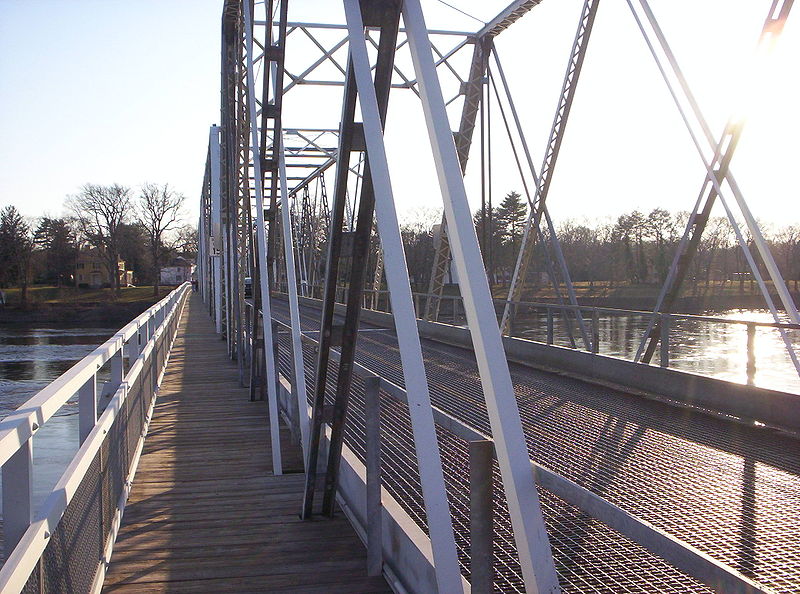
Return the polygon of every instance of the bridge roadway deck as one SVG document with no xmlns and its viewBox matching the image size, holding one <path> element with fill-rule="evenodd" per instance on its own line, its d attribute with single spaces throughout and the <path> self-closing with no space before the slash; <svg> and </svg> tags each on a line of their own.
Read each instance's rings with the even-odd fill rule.
<svg viewBox="0 0 800 594">
<path fill-rule="evenodd" d="M 289 443 L 288 433 L 281 435 L 285 469 L 291 472 L 278 477 L 271 474 L 267 408 L 264 402 L 250 402 L 247 389 L 238 387 L 238 371 L 226 355 L 225 343 L 216 335 L 203 305 L 195 293 L 186 309 L 160 392 L 105 583 L 105 592 L 391 592 L 383 579 L 367 577 L 365 549 L 341 513 L 336 519 L 304 522 L 298 518 L 303 483 L 302 464 L 298 448 Z"/>
<path fill-rule="evenodd" d="M 800 592 L 800 441 L 771 430 L 744 425 L 566 377 L 514 364 L 510 365 L 532 459 L 574 481 L 663 530 L 779 592 Z M 545 517 L 563 590 L 588 592 L 697 592 L 705 588 L 640 547 L 540 488 Z M 434 404 L 486 434 L 491 434 L 472 352 L 423 339 L 423 351 Z M 384 451 L 382 471 L 385 485 L 422 527 L 425 523 L 407 416 L 400 405 L 385 396 L 381 398 Z M 462 562 L 468 575 L 466 453 L 464 444 L 440 429 L 439 438 Z M 363 324 L 358 343 L 357 362 L 400 386 L 404 385 L 394 332 Z M 518 565 L 502 497 L 496 489 L 496 589 L 521 592 Z M 362 383 L 356 380 L 346 432 L 348 444 L 363 459 Z M 302 308 L 302 324 L 313 338 L 319 329 L 318 310 Z M 315 359 L 312 347 L 304 348 L 307 384 L 312 385 Z M 289 373 L 288 336 L 282 335 L 280 352 L 282 372 Z M 286 322 L 288 315 L 286 302 L 274 301 L 273 316 Z"/>
</svg>

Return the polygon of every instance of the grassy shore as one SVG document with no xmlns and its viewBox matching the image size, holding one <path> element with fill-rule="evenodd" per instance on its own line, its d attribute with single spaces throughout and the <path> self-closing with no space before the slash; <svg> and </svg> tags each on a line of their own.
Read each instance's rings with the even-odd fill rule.
<svg viewBox="0 0 800 594">
<path fill-rule="evenodd" d="M 738 282 L 722 282 L 702 283 L 684 288 L 677 301 L 675 310 L 685 313 L 697 313 L 708 310 L 742 308 L 761 308 L 766 306 L 758 286 L 753 282 L 747 281 L 742 285 Z M 577 300 L 582 305 L 620 308 L 625 309 L 651 309 L 655 304 L 662 286 L 655 284 L 646 284 L 610 283 L 605 280 L 593 283 L 581 282 L 574 283 Z M 541 285 L 537 287 L 526 288 L 522 301 L 537 302 L 556 302 L 556 295 L 551 285 Z M 502 300 L 508 297 L 508 286 L 494 286 L 493 291 L 494 298 Z M 772 283 L 767 281 L 767 288 L 777 301 L 777 296 Z M 789 288 L 797 303 L 798 297 L 792 284 Z"/>
<path fill-rule="evenodd" d="M 28 288 L 28 305 L 34 307 L 38 305 L 89 305 L 115 303 L 122 304 L 128 304 L 152 302 L 157 298 L 153 295 L 153 286 L 126 287 L 121 288 L 117 294 L 111 288 L 91 289 L 84 289 L 72 287 L 32 286 Z M 8 305 L 14 307 L 22 306 L 21 299 L 21 289 L 17 288 L 5 289 Z M 171 291 L 173 287 L 160 287 L 160 296 L 162 297 Z"/>
<path fill-rule="evenodd" d="M 153 286 L 125 287 L 116 292 L 109 288 L 99 289 L 83 289 L 72 287 L 33 286 L 28 288 L 27 302 L 23 304 L 21 300 L 21 290 L 17 288 L 5 289 L 7 304 L 4 308 L 0 306 L 0 322 L 24 324 L 76 324 L 87 323 L 94 324 L 100 322 L 115 325 L 122 325 L 134 318 L 171 291 L 175 287 L 160 287 L 159 296 L 153 296 Z"/>
</svg>

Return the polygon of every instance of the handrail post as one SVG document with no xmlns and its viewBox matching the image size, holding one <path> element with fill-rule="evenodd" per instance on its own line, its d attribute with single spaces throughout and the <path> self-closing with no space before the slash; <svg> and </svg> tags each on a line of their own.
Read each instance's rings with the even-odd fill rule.
<svg viewBox="0 0 800 594">
<path fill-rule="evenodd" d="M 660 366 L 663 368 L 669 368 L 669 359 L 670 343 L 669 339 L 671 316 L 668 314 L 661 314 L 660 335 Z"/>
<path fill-rule="evenodd" d="M 369 376 L 364 379 L 365 391 L 365 400 L 366 482 L 367 504 L 367 572 L 369 576 L 381 576 L 383 563 L 382 542 L 381 466 L 380 413 L 379 392 L 381 380 L 376 376 Z"/>
<path fill-rule="evenodd" d="M 547 315 L 547 344 L 552 345 L 554 341 L 554 326 L 553 311 L 551 307 L 547 305 L 546 309 Z"/>
<path fill-rule="evenodd" d="M 151 311 L 147 321 L 147 340 L 149 341 L 153 336 L 155 332 L 156 327 L 155 316 L 155 312 Z"/>
<path fill-rule="evenodd" d="M 599 342 L 600 338 L 599 323 L 599 311 L 596 306 L 592 311 L 592 353 L 597 354 L 599 353 Z"/>
<path fill-rule="evenodd" d="M 494 443 L 489 440 L 469 441 L 470 522 L 470 560 L 471 590 L 473 594 L 487 594 L 492 592 L 493 582 L 493 554 L 492 550 L 493 536 L 493 465 Z"/>
<path fill-rule="evenodd" d="M 746 369 L 747 385 L 754 385 L 755 381 L 756 368 L 755 357 L 755 349 L 756 327 L 754 323 L 747 323 L 747 360 Z"/>
<path fill-rule="evenodd" d="M 5 557 L 8 558 L 30 525 L 32 518 L 32 487 L 33 451 L 32 438 L 28 438 L 20 447 L 6 462 L 2 467 L 2 496 L 4 545 Z"/>
<path fill-rule="evenodd" d="M 97 418 L 97 389 L 96 372 L 79 389 L 78 395 L 79 405 L 79 431 L 80 443 L 83 443 L 96 424 Z"/>
<path fill-rule="evenodd" d="M 137 359 L 141 351 L 139 340 L 139 327 L 137 323 L 137 330 L 129 340 L 127 344 L 127 354 L 130 366 Z"/>
<path fill-rule="evenodd" d="M 150 354 L 151 359 L 150 363 L 151 371 L 151 388 L 152 394 L 156 394 L 158 387 L 158 383 L 160 370 L 158 368 L 158 342 L 151 334 L 152 344 L 152 348 Z"/>
<path fill-rule="evenodd" d="M 512 317 L 509 319 L 509 323 L 508 336 L 514 336 L 514 329 L 515 323 L 518 319 L 519 313 L 519 303 L 513 302 L 512 301 L 511 308 Z"/>
<path fill-rule="evenodd" d="M 110 372 L 110 379 L 105 385 L 102 391 L 103 396 L 108 397 L 112 395 L 116 392 L 123 380 L 124 374 L 124 339 L 120 338 L 119 349 L 109 358 Z"/>
</svg>

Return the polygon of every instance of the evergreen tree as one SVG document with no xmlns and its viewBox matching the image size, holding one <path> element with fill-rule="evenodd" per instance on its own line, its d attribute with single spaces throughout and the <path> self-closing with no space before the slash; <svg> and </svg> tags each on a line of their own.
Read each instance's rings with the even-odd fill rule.
<svg viewBox="0 0 800 594">
<path fill-rule="evenodd" d="M 22 287 L 21 300 L 24 304 L 27 300 L 27 291 L 30 273 L 30 264 L 33 245 L 30 228 L 28 224 L 14 206 L 8 206 L 0 210 L 0 287 L 5 287 L 12 284 L 18 284 Z"/>
<path fill-rule="evenodd" d="M 506 275 L 510 280 L 522 242 L 528 211 L 527 205 L 518 192 L 510 191 L 504 198 L 500 205 L 496 210 L 495 220 L 496 230 L 498 237 L 499 249 L 496 255 L 496 262 L 498 266 L 506 271 Z"/>
<path fill-rule="evenodd" d="M 495 222 L 501 242 L 505 244 L 510 243 L 517 246 L 524 232 L 528 209 L 519 192 L 511 191 L 504 198 L 500 205 L 496 210 Z"/>
<path fill-rule="evenodd" d="M 78 250 L 77 245 L 76 234 L 67 218 L 52 218 L 45 216 L 40 221 L 34 235 L 34 240 L 42 253 L 44 272 L 43 276 L 46 282 L 51 282 L 60 287 L 69 280 L 74 270 Z"/>
</svg>

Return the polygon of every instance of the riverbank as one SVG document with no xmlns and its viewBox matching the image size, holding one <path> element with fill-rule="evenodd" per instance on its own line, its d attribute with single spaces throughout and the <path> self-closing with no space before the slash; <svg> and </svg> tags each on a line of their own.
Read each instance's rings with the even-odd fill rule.
<svg viewBox="0 0 800 594">
<path fill-rule="evenodd" d="M 0 324 L 26 324 L 110 326 L 122 326 L 143 312 L 171 291 L 173 287 L 161 287 L 158 297 L 154 296 L 152 286 L 122 288 L 116 296 L 111 289 L 78 289 L 71 287 L 29 287 L 27 304 L 20 303 L 19 289 L 6 290 L 8 305 L 0 308 Z"/>
<path fill-rule="evenodd" d="M 738 283 L 729 283 L 700 286 L 697 291 L 685 291 L 676 301 L 672 310 L 679 313 L 694 314 L 735 309 L 765 309 L 766 305 L 763 297 L 756 287 L 747 282 L 742 288 Z M 642 284 L 637 285 L 619 284 L 612 286 L 602 283 L 579 283 L 574 284 L 579 305 L 590 307 L 602 307 L 645 311 L 652 310 L 656 303 L 661 286 Z M 556 303 L 557 300 L 551 286 L 525 291 L 524 301 L 543 303 Z M 496 299 L 506 299 L 508 288 L 495 287 L 493 292 Z M 769 283 L 769 288 L 775 303 L 781 310 L 780 301 Z M 792 295 L 796 304 L 800 302 L 800 293 L 792 291 Z"/>
<path fill-rule="evenodd" d="M 677 299 L 672 311 L 677 313 L 692 314 L 699 314 L 736 309 L 767 309 L 764 298 L 760 295 L 723 295 L 685 296 Z M 590 307 L 601 307 L 645 311 L 651 311 L 655 305 L 657 295 L 648 298 L 633 296 L 588 297 L 584 296 L 577 299 L 580 305 Z M 772 295 L 773 300 L 779 309 L 783 309 L 777 295 Z M 798 295 L 793 295 L 794 301 L 798 303 Z M 546 299 L 542 302 L 554 302 L 554 299 Z"/>
</svg>

